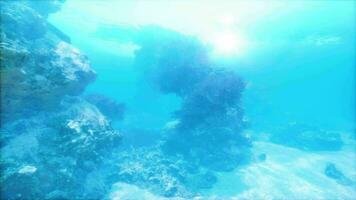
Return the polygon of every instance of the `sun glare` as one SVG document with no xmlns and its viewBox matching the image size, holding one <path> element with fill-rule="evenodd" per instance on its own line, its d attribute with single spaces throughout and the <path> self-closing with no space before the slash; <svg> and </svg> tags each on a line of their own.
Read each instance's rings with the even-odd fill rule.
<svg viewBox="0 0 356 200">
<path fill-rule="evenodd" d="M 222 55 L 235 55 L 242 52 L 243 49 L 246 43 L 243 38 L 236 33 L 231 31 L 226 31 L 220 33 L 216 35 L 212 42 L 212 44 L 216 53 Z"/>
</svg>

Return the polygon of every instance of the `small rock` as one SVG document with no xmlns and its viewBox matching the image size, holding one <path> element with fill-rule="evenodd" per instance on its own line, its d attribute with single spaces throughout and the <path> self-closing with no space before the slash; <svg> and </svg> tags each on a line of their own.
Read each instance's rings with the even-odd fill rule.
<svg viewBox="0 0 356 200">
<path fill-rule="evenodd" d="M 333 179 L 337 181 L 339 184 L 347 186 L 352 185 L 352 181 L 348 178 L 337 168 L 336 168 L 335 164 L 331 163 L 327 163 L 326 168 L 325 166 L 324 174 L 328 177 Z"/>
</svg>

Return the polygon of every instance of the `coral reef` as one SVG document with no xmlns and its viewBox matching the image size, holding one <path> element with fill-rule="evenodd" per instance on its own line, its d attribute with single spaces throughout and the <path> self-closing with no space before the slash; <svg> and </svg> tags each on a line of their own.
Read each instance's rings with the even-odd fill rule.
<svg viewBox="0 0 356 200">
<path fill-rule="evenodd" d="M 243 110 L 241 106 L 241 97 L 245 84 L 237 74 L 231 70 L 225 69 L 214 65 L 208 55 L 209 49 L 205 46 L 196 38 L 179 34 L 172 31 L 156 27 L 146 27 L 141 30 L 144 36 L 138 37 L 137 41 L 141 47 L 136 53 L 136 60 L 150 60 L 149 64 L 138 62 L 137 66 L 145 69 L 145 74 L 152 84 L 157 87 L 159 91 L 165 94 L 172 93 L 182 98 L 182 106 L 174 115 L 177 122 L 174 128 L 170 128 L 167 140 L 163 146 L 164 152 L 170 155 L 182 155 L 191 162 L 216 170 L 231 170 L 239 164 L 247 160 L 250 143 L 248 138 L 241 133 L 245 125 L 243 118 Z"/>
<path fill-rule="evenodd" d="M 122 134 L 111 127 L 110 121 L 122 119 L 126 106 L 100 94 L 81 96 L 87 85 L 95 80 L 96 74 L 91 68 L 87 57 L 70 44 L 70 38 L 48 22 L 46 18 L 49 14 L 58 10 L 63 1 L 27 1 L 1 1 L 2 24 L 1 29 L 1 101 L 2 106 L 1 119 L 1 149 L 2 155 L 0 165 L 2 172 L 0 180 L 2 185 L 1 192 L 1 199 L 103 199 L 108 191 L 118 183 L 133 184 L 144 190 L 168 197 L 180 197 L 191 198 L 197 196 L 201 190 L 211 188 L 217 181 L 215 171 L 231 170 L 248 159 L 250 142 L 242 132 L 244 125 L 241 97 L 245 84 L 235 72 L 217 67 L 208 59 L 208 50 L 198 39 L 171 31 L 151 26 L 143 27 L 133 40 L 142 46 L 136 53 L 136 67 L 141 67 L 143 76 L 162 93 L 178 95 L 182 100 L 181 108 L 173 114 L 175 122 L 166 127 L 164 138 L 146 134 L 152 141 L 137 141 L 139 134 L 133 133 L 128 138 L 127 146 L 121 147 Z M 136 148 L 127 149 L 128 145 Z"/>
<path fill-rule="evenodd" d="M 209 59 L 207 53 L 207 48 L 196 38 L 189 36 L 182 35 L 174 31 L 155 26 L 143 26 L 138 32 L 133 39 L 135 43 L 139 44 L 141 48 L 135 52 L 135 65 L 143 72 L 145 79 L 150 81 L 150 83 L 163 93 L 174 93 L 180 96 L 184 96 L 197 83 L 210 71 L 209 64 Z"/>
<path fill-rule="evenodd" d="M 118 145 L 121 139 L 121 135 L 116 131 L 111 128 L 108 122 L 102 114 L 95 107 L 80 99 L 70 100 L 64 99 L 61 108 L 61 112 L 55 113 L 43 113 L 29 119 L 23 120 L 23 119 L 10 123 L 5 124 L 3 129 L 14 135 L 14 139 L 10 140 L 2 149 L 1 169 L 3 172 L 1 179 L 3 187 L 1 193 L 3 198 L 8 199 L 12 199 L 17 197 L 36 198 L 47 198 L 46 194 L 51 195 L 59 193 L 68 197 L 75 196 L 84 198 L 91 191 L 86 191 L 83 183 L 86 179 L 89 173 L 97 168 L 104 160 L 105 155 L 110 154 L 110 150 Z"/>
<path fill-rule="evenodd" d="M 243 114 L 242 109 L 240 106 L 241 92 L 244 88 L 244 84 L 238 76 L 232 72 L 222 70 L 220 71 L 216 70 L 207 75 L 205 79 L 198 83 L 195 87 L 191 88 L 191 92 L 185 97 L 182 107 L 176 114 L 180 120 L 179 129 L 193 129 L 198 127 L 202 124 L 207 125 L 220 126 L 222 125 L 226 127 L 228 123 L 231 128 L 237 129 L 243 124 L 242 121 Z"/>
<path fill-rule="evenodd" d="M 114 156 L 114 159 L 117 167 L 111 170 L 112 176 L 111 175 L 112 182 L 123 182 L 136 185 L 143 189 L 147 189 L 152 192 L 167 197 L 178 197 L 191 198 L 197 195 L 201 189 L 211 188 L 217 180 L 214 173 L 190 162 L 188 162 L 184 159 L 175 157 L 168 157 L 161 151 L 159 147 L 146 147 L 144 148 L 133 148 L 130 150 L 121 151 Z"/>
<path fill-rule="evenodd" d="M 111 127 L 109 122 L 96 106 L 79 97 L 89 83 L 95 80 L 96 73 L 91 69 L 87 58 L 71 45 L 68 37 L 46 21 L 47 15 L 59 9 L 61 1 L 1 1 L 1 8 L 1 67 L 1 160 L 0 164 L 1 172 L 0 182 L 1 186 L 1 199 L 74 199 L 101 198 L 105 193 L 105 188 L 98 192 L 98 187 L 88 187 L 88 184 L 82 184 L 92 179 L 92 175 L 102 164 L 105 157 L 110 155 L 112 149 L 117 147 L 121 140 L 121 135 Z"/>
<path fill-rule="evenodd" d="M 118 158 L 117 180 L 119 180 L 141 186 L 142 188 L 147 188 L 155 193 L 166 196 L 187 196 L 188 192 L 186 188 L 183 187 L 182 180 L 185 175 L 182 164 L 172 162 L 163 156 L 161 152 L 156 150 L 150 149 L 145 149 L 143 148 L 125 152 L 121 152 Z"/>
<path fill-rule="evenodd" d="M 21 1 L 13 1 L 11 2 L 2 2 L 1 17 L 2 17 L 1 28 L 1 43 L 0 47 L 1 55 L 1 93 L 2 109 L 1 116 L 2 120 L 8 120 L 15 119 L 31 112 L 54 109 L 65 95 L 78 95 L 82 93 L 87 84 L 95 80 L 96 74 L 89 66 L 88 59 L 83 55 L 67 41 L 63 40 L 64 34 L 59 31 L 49 24 L 44 17 L 40 15 L 33 9 L 25 4 Z M 51 2 L 46 1 L 47 5 Z"/>
<path fill-rule="evenodd" d="M 64 110 L 53 117 L 53 121 L 60 126 L 55 130 L 60 130 L 60 134 L 55 141 L 59 143 L 54 145 L 62 149 L 63 154 L 70 154 L 80 159 L 93 161 L 98 160 L 107 153 L 106 149 L 113 149 L 116 145 L 120 143 L 121 138 L 117 131 L 113 130 L 105 116 L 93 105 L 81 99 L 74 98 L 75 99 L 65 99 L 62 101 L 61 110 Z"/>
</svg>

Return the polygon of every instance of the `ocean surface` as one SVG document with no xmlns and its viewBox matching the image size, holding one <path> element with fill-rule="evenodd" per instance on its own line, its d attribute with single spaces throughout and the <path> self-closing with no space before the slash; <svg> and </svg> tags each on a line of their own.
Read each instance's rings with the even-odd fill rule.
<svg viewBox="0 0 356 200">
<path fill-rule="evenodd" d="M 263 200 L 356 199 L 356 3 L 352 1 L 209 1 L 149 0 L 145 1 L 111 0 L 104 1 L 94 0 L 1 0 L 1 7 L 1 180 L 1 199 L 112 199 L 116 200 L 167 199 L 214 199 Z"/>
</svg>

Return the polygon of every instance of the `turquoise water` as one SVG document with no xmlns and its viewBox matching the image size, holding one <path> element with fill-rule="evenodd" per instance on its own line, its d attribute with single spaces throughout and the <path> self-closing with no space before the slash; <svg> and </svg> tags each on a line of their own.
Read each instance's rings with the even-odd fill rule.
<svg viewBox="0 0 356 200">
<path fill-rule="evenodd" d="M 53 5 L 47 1 L 38 4 L 34 1 L 4 1 L 2 32 L 2 98 L 2 166 L 1 191 L 3 199 L 257 199 L 356 199 L 356 129 L 355 122 L 356 4 L 352 1 L 102 1 L 67 0 L 60 2 L 57 11 L 46 16 L 40 9 Z M 57 32 L 45 26 L 46 34 L 37 33 L 35 28 L 42 22 L 53 25 Z M 39 35 L 35 40 L 25 35 Z M 62 34 L 70 38 L 70 42 L 63 39 Z M 23 54 L 28 56 L 24 61 L 20 59 Z M 95 70 L 96 78 L 91 77 Z"/>
<path fill-rule="evenodd" d="M 305 1 L 264 3 L 252 2 L 222 3 L 216 10 L 212 9 L 219 4 L 216 2 L 211 4 L 198 2 L 189 3 L 169 2 L 143 2 L 139 3 L 127 2 L 94 2 L 68 1 L 63 7 L 61 11 L 50 17 L 50 21 L 66 33 L 71 36 L 72 42 L 90 57 L 94 69 L 101 72 L 96 82 L 90 86 L 89 90 L 100 90 L 118 100 L 131 97 L 135 87 L 133 82 L 137 81 L 132 64 L 134 58 L 130 48 L 125 49 L 125 45 L 130 44 L 130 30 L 114 33 L 109 28 L 106 32 L 97 28 L 107 24 L 127 28 L 152 24 L 173 29 L 180 33 L 196 35 L 203 37 L 227 29 L 234 31 L 241 35 L 247 44 L 237 47 L 238 55 L 221 55 L 217 59 L 225 67 L 232 68 L 251 84 L 251 88 L 246 90 L 245 103 L 247 115 L 261 116 L 261 121 L 290 121 L 296 120 L 336 128 L 344 127 L 353 128 L 353 109 L 355 96 L 354 75 L 355 29 L 354 22 L 355 8 L 352 2 L 347 1 L 339 2 L 309 2 Z M 227 17 L 231 17 L 232 24 L 225 25 L 222 21 Z M 179 12 L 185 9 L 189 10 L 183 14 Z M 260 15 L 253 12 L 260 11 Z M 268 112 L 261 111 L 268 108 Z M 172 106 L 172 111 L 177 107 Z M 191 22 L 185 20 L 191 18 Z M 120 37 L 125 38 L 121 42 Z M 82 27 L 79 32 L 78 26 Z"/>
</svg>

